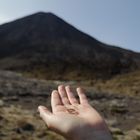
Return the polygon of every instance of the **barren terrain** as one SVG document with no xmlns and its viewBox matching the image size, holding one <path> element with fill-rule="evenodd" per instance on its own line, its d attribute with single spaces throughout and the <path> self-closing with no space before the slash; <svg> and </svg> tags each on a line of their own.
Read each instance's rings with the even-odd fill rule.
<svg viewBox="0 0 140 140">
<path fill-rule="evenodd" d="M 125 94 L 117 94 L 104 92 L 100 92 L 94 87 L 81 84 L 78 82 L 72 81 L 68 82 L 64 81 L 50 81 L 33 79 L 25 78 L 20 74 L 15 73 L 11 72 L 0 71 L 0 140 L 20 140 L 24 139 L 31 140 L 58 140 L 63 138 L 54 133 L 50 132 L 46 127 L 44 123 L 40 118 L 37 112 L 37 106 L 41 104 L 50 107 L 50 94 L 53 89 L 56 89 L 57 85 L 61 84 L 72 85 L 73 88 L 80 85 L 86 89 L 86 93 L 90 101 L 91 105 L 95 107 L 104 117 L 109 126 L 115 140 L 140 140 L 140 96 L 128 96 Z"/>
</svg>

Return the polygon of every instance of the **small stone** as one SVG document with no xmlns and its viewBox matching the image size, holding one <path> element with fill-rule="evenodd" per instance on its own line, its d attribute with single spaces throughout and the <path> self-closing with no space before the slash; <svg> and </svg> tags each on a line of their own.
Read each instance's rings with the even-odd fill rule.
<svg viewBox="0 0 140 140">
<path fill-rule="evenodd" d="M 127 107 L 124 103 L 120 103 L 120 102 L 116 100 L 112 100 L 110 103 L 110 109 L 111 113 L 116 113 L 123 114 L 127 112 L 128 112 Z"/>
<path fill-rule="evenodd" d="M 23 130 L 28 131 L 34 131 L 35 129 L 33 125 L 28 123 L 23 126 L 22 127 Z"/>
<path fill-rule="evenodd" d="M 0 107 L 3 107 L 4 105 L 4 101 L 2 100 L 0 100 Z"/>
<path fill-rule="evenodd" d="M 115 135 L 124 135 L 124 134 L 121 129 L 117 128 L 110 128 L 112 134 Z"/>
<path fill-rule="evenodd" d="M 34 131 L 35 129 L 33 125 L 29 123 L 26 123 L 22 125 L 17 128 L 16 129 L 17 133 L 21 133 L 23 131 Z"/>
<path fill-rule="evenodd" d="M 106 122 L 109 126 L 114 127 L 116 127 L 118 123 L 116 119 L 111 119 L 113 120 L 106 120 Z"/>
<path fill-rule="evenodd" d="M 0 115 L 0 121 L 3 120 L 3 116 Z"/>
</svg>

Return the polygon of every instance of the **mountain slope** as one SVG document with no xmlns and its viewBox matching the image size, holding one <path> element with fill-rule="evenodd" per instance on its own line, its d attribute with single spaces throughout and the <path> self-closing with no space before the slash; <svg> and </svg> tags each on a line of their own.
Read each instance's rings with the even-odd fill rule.
<svg viewBox="0 0 140 140">
<path fill-rule="evenodd" d="M 46 13 L 41 12 L 34 14 L 14 21 L 0 26 L 0 69 L 12 70 L 17 71 L 28 73 L 32 73 L 34 75 L 43 77 L 49 79 L 92 79 L 96 77 L 99 78 L 108 78 L 113 76 L 117 74 L 124 73 L 137 69 L 140 65 L 140 54 L 127 50 L 112 46 L 107 45 L 102 43 L 78 30 L 60 18 L 55 15 L 51 13 Z"/>
</svg>

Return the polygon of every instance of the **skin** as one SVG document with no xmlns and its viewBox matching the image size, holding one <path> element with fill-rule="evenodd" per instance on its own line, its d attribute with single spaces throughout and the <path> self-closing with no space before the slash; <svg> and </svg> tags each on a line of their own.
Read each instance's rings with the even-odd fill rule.
<svg viewBox="0 0 140 140">
<path fill-rule="evenodd" d="M 71 91 L 70 86 L 66 86 L 60 85 L 57 90 L 52 91 L 51 97 L 51 101 L 52 111 L 50 111 L 47 107 L 43 106 L 39 106 L 38 109 L 40 113 L 41 118 L 44 120 L 50 130 L 54 131 L 62 135 L 66 138 L 70 140 L 112 140 L 109 130 L 104 120 L 100 115 L 89 103 L 82 88 L 77 88 L 76 90 L 79 97 L 79 100 L 76 99 L 73 92 Z"/>
</svg>

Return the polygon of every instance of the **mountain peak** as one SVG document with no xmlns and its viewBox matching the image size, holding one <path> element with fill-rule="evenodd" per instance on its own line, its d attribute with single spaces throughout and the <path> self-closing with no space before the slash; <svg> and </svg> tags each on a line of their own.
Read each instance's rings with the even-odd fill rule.
<svg viewBox="0 0 140 140">
<path fill-rule="evenodd" d="M 56 15 L 51 12 L 44 12 L 40 11 L 40 12 L 35 13 L 29 16 L 53 16 L 58 17 Z"/>
<path fill-rule="evenodd" d="M 29 26 L 35 25 L 40 26 L 39 29 L 40 27 L 43 28 L 50 28 L 50 26 L 54 28 L 55 27 L 59 24 L 60 26 L 65 24 L 65 23 L 61 18 L 50 12 L 39 12 L 26 16 L 25 17 L 18 20 L 19 21 L 21 22 L 22 20 L 22 23 L 29 25 L 27 26 L 31 25 Z M 41 27 L 42 26 L 44 27 Z"/>
</svg>

